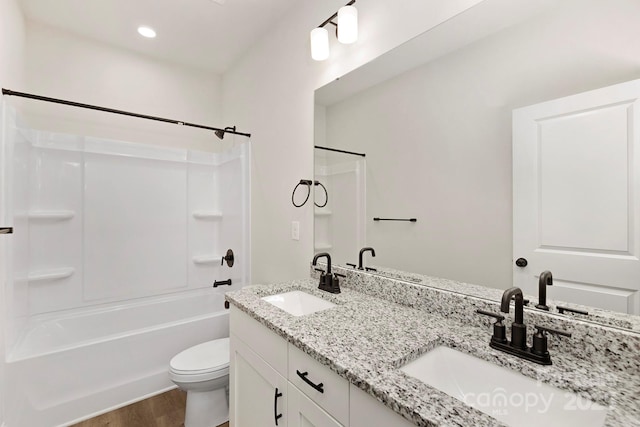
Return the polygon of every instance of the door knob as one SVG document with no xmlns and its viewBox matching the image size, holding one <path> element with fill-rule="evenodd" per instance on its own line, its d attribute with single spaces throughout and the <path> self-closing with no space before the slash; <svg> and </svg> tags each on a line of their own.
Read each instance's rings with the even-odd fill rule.
<svg viewBox="0 0 640 427">
<path fill-rule="evenodd" d="M 232 250 L 233 249 L 228 249 L 226 255 L 227 256 L 223 256 L 221 261 L 221 265 L 223 265 L 226 260 L 228 267 L 233 267 L 234 263 L 234 254 Z"/>
<path fill-rule="evenodd" d="M 528 265 L 528 261 L 524 258 L 518 258 L 515 262 L 515 263 L 517 266 L 522 268 L 527 266 Z"/>
</svg>

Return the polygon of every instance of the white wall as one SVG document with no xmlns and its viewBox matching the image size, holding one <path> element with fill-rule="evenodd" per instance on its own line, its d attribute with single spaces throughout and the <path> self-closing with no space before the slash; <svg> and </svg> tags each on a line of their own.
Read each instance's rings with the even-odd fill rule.
<svg viewBox="0 0 640 427">
<path fill-rule="evenodd" d="M 24 53 L 24 41 L 25 35 L 24 20 L 16 0 L 0 0 L 0 86 L 4 88 L 18 90 L 22 85 L 22 68 Z"/>
<path fill-rule="evenodd" d="M 155 59 L 114 47 L 41 24 L 28 21 L 27 28 L 25 92 L 100 106 L 216 127 L 224 127 L 221 118 L 221 76 L 212 73 Z M 220 147 L 220 140 L 209 131 L 85 110 L 34 101 L 30 101 L 27 105 L 31 125 L 59 132 L 80 133 L 115 139 L 121 139 L 200 150 L 215 150 Z"/>
<path fill-rule="evenodd" d="M 22 69 L 24 53 L 24 20 L 16 0 L 0 0 L 0 87 L 10 89 L 19 90 L 22 86 Z M 4 318 L 3 313 L 5 302 L 4 292 L 5 286 L 5 268 L 0 264 L 0 355 L 4 355 L 5 349 L 4 326 Z M 3 359 L 0 364 L 0 426 L 4 420 L 4 396 L 5 372 Z M 6 259 L 3 252 L 6 248 L 0 243 L 0 259 Z"/>
<path fill-rule="evenodd" d="M 368 223 L 367 242 L 377 250 L 376 264 L 504 289 L 512 285 L 512 202 L 511 111 L 515 108 L 640 77 L 640 28 L 636 23 L 640 10 L 640 3 L 634 0 L 616 0 L 609 2 L 580 0 L 575 8 L 568 2 L 551 13 L 493 35 L 449 55 L 362 92 L 326 109 L 326 138 L 329 145 L 367 154 L 367 216 L 418 217 L 418 223 Z"/>
<path fill-rule="evenodd" d="M 478 0 L 442 0 L 426 2 L 422 0 L 403 0 L 401 9 L 387 0 L 368 0 L 358 4 L 360 33 L 359 40 L 355 45 L 341 46 L 332 38 L 332 51 L 330 59 L 322 63 L 314 62 L 309 56 L 309 32 L 345 4 L 343 0 L 320 1 L 306 0 L 301 2 L 278 22 L 273 23 L 271 32 L 242 57 L 223 77 L 224 116 L 226 120 L 252 132 L 252 277 L 254 283 L 260 283 L 306 277 L 313 254 L 313 204 L 309 203 L 302 208 L 295 208 L 291 203 L 291 190 L 300 179 L 313 179 L 313 126 L 314 90 L 480 1 Z M 290 240 L 291 223 L 295 220 L 301 221 L 300 241 Z"/>
</svg>

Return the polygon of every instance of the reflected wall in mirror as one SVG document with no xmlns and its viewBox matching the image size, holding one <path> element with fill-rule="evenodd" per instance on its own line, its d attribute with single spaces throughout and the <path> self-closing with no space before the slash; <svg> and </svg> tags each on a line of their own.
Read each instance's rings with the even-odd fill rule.
<svg viewBox="0 0 640 427">
<path fill-rule="evenodd" d="M 347 260 L 365 244 L 365 223 L 366 193 L 365 174 L 366 166 L 365 157 L 356 153 L 344 153 L 316 148 L 314 158 L 315 189 L 314 196 L 315 200 L 314 213 L 314 240 L 315 252 L 330 252 L 334 259 Z"/>
<path fill-rule="evenodd" d="M 640 14 L 640 3 L 634 0 L 575 0 L 538 2 L 485 0 L 477 6 L 332 83 L 316 91 L 316 145 L 366 153 L 366 213 L 359 218 L 366 224 L 366 237 L 361 244 L 342 250 L 337 240 L 330 251 L 336 263 L 343 264 L 356 262 L 359 246 L 374 246 L 377 256 L 369 264 L 503 289 L 512 286 L 514 263 L 512 248 L 512 111 L 517 108 L 630 80 L 640 78 L 640 28 L 635 20 Z M 374 217 L 417 218 L 417 222 L 373 222 Z M 320 233 L 321 224 L 316 216 L 316 232 Z M 554 288 L 549 288 L 548 297 L 554 299 Z M 316 164 L 322 161 L 316 149 Z"/>
</svg>

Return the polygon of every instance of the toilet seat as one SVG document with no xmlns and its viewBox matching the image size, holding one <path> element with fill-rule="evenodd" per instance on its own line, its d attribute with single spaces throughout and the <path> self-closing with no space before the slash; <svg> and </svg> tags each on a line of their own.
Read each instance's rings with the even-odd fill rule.
<svg viewBox="0 0 640 427">
<path fill-rule="evenodd" d="M 171 359 L 169 373 L 172 380 L 180 382 L 199 382 L 211 380 L 223 377 L 229 374 L 229 338 L 223 338 L 196 345 L 181 352 Z"/>
</svg>

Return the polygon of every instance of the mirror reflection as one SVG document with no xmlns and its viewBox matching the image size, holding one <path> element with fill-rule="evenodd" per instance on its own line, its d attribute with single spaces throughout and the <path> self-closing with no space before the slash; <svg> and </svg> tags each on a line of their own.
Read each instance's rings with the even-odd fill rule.
<svg viewBox="0 0 640 427">
<path fill-rule="evenodd" d="M 357 264 L 360 247 L 375 247 L 376 258 L 366 255 L 365 266 L 433 276 L 500 289 L 511 287 L 523 272 L 514 262 L 525 255 L 514 253 L 513 178 L 517 166 L 513 161 L 512 110 L 640 78 L 640 28 L 633 17 L 640 16 L 640 4 L 634 0 L 534 2 L 536 7 L 513 4 L 514 11 L 496 14 L 503 2 L 489 0 L 366 65 L 316 91 L 315 145 L 363 154 L 367 157 L 315 149 L 316 180 L 327 182 L 329 201 L 325 208 L 316 208 L 315 225 L 316 252 L 329 251 L 335 264 Z M 556 280 L 547 290 L 548 298 L 635 314 L 640 314 L 639 269 L 635 267 L 635 285 L 574 283 L 563 276 L 561 267 L 538 262 L 536 255 L 530 256 L 525 292 L 537 296 L 539 274 L 552 269 Z M 629 240 L 637 242 L 637 228 L 629 211 Z M 374 221 L 373 218 L 417 219 L 413 221 Z M 630 247 L 629 258 L 638 257 Z M 637 189 L 629 187 L 629 196 Z"/>
</svg>

